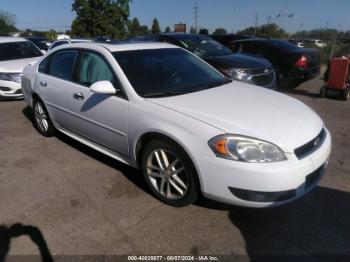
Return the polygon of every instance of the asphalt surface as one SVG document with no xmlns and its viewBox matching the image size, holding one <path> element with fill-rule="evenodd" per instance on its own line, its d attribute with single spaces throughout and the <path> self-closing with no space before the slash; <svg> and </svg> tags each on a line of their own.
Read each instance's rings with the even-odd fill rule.
<svg viewBox="0 0 350 262">
<path fill-rule="evenodd" d="M 324 120 L 332 135 L 333 147 L 328 172 L 317 188 L 301 199 L 286 206 L 267 209 L 249 209 L 227 206 L 206 200 L 201 200 L 196 204 L 183 208 L 174 208 L 164 205 L 150 195 L 139 172 L 97 152 L 61 134 L 53 138 L 42 137 L 33 127 L 30 119 L 31 114 L 24 101 L 0 101 L 0 225 L 0 255 L 2 251 L 11 254 L 39 254 L 36 243 L 43 242 L 52 255 L 173 254 L 190 255 L 188 254 L 245 255 L 252 256 L 261 254 L 274 255 L 350 255 L 350 101 L 346 102 L 334 99 L 322 99 L 317 96 L 322 81 L 315 79 L 303 84 L 294 90 L 284 91 L 311 106 Z M 6 232 L 16 232 L 6 240 Z M 13 226 L 16 222 L 30 227 Z M 11 246 L 8 242 L 12 236 Z"/>
</svg>

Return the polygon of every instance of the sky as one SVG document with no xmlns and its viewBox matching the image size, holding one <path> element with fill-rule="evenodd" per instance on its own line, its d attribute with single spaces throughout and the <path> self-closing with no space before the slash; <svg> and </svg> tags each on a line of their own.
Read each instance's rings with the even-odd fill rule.
<svg viewBox="0 0 350 262">
<path fill-rule="evenodd" d="M 198 28 L 207 28 L 211 32 L 217 28 L 221 27 L 225 28 L 230 32 L 235 32 L 238 30 L 255 25 L 256 17 L 259 25 L 267 23 L 269 15 L 272 23 L 273 21 L 290 33 L 304 29 L 335 28 L 346 31 L 350 30 L 350 0 L 231 0 L 133 0 L 130 7 L 131 18 L 136 17 L 139 19 L 141 24 L 151 25 L 154 17 L 157 17 L 163 30 L 168 26 L 173 28 L 174 24 L 179 22 L 186 23 L 189 27 L 194 24 L 194 17 L 193 8 L 196 1 L 199 9 Z M 46 30 L 50 29 L 61 30 L 68 30 L 76 14 L 71 10 L 72 0 L 0 0 L 0 10 L 5 11 L 15 15 L 16 25 L 19 29 L 29 28 L 39 30 Z M 287 16 L 292 14 L 292 18 Z"/>
</svg>

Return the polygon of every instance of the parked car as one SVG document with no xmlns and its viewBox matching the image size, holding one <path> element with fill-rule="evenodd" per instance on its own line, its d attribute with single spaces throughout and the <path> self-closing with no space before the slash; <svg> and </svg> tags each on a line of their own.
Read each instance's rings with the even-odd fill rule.
<svg viewBox="0 0 350 262">
<path fill-rule="evenodd" d="M 67 39 L 63 39 L 57 40 L 50 45 L 49 50 L 50 51 L 55 48 L 62 45 L 76 43 L 89 43 L 94 41 L 90 39 L 71 39 L 65 38 Z"/>
<path fill-rule="evenodd" d="M 47 51 L 49 48 L 51 44 L 51 42 L 48 38 L 44 37 L 32 36 L 27 37 L 25 38 L 33 43 L 41 50 Z"/>
<path fill-rule="evenodd" d="M 304 42 L 300 40 L 298 40 L 290 39 L 289 42 L 299 47 L 304 47 Z"/>
<path fill-rule="evenodd" d="M 260 57 L 254 57 L 243 54 L 234 54 L 226 47 L 207 36 L 203 35 L 179 33 L 174 33 L 170 34 L 164 34 L 153 36 L 136 37 L 131 41 L 151 41 L 166 42 L 184 48 L 200 57 L 217 69 L 226 76 L 232 79 L 258 85 L 267 88 L 274 89 L 276 80 L 275 73 L 270 62 Z"/>
<path fill-rule="evenodd" d="M 278 81 L 289 80 L 300 82 L 316 77 L 320 72 L 320 55 L 317 49 L 301 48 L 287 41 L 271 39 L 254 38 L 256 39 L 253 39 L 240 40 L 235 42 L 235 50 L 238 50 L 238 53 L 258 55 L 265 58 L 271 62 L 276 72 Z"/>
<path fill-rule="evenodd" d="M 44 54 L 31 42 L 23 38 L 15 37 L 0 37 L 0 98 L 13 99 L 18 99 L 23 98 L 23 94 L 21 88 L 21 74 L 23 69 L 26 65 L 35 61 Z"/>
<path fill-rule="evenodd" d="M 43 136 L 52 136 L 58 130 L 78 141 L 122 162 L 141 169 L 146 182 L 154 196 L 172 206 L 183 206 L 194 202 L 201 191 L 206 197 L 231 204 L 253 207 L 264 207 L 285 204 L 303 195 L 317 185 L 325 171 L 331 148 L 331 137 L 323 122 L 314 111 L 299 101 L 283 94 L 241 82 L 230 80 L 201 59 L 186 50 L 165 43 L 93 44 L 80 43 L 58 47 L 38 62 L 25 68 L 22 78 L 22 84 L 26 101 L 34 110 L 33 124 Z"/>
<path fill-rule="evenodd" d="M 233 47 L 234 49 L 234 44 L 233 46 L 234 41 L 246 39 L 255 38 L 255 36 L 243 34 L 214 34 L 209 36 L 211 37 L 211 38 L 227 47 L 228 48 L 232 50 Z"/>
<path fill-rule="evenodd" d="M 313 44 L 320 48 L 323 48 L 327 46 L 327 43 L 322 40 L 318 39 L 309 39 L 305 40 L 305 42 Z"/>
</svg>

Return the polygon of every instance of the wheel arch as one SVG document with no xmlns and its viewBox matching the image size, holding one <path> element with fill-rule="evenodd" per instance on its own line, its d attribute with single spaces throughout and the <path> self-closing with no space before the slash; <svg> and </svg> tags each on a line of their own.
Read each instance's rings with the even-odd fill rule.
<svg viewBox="0 0 350 262">
<path fill-rule="evenodd" d="M 191 161 L 195 170 L 197 175 L 196 180 L 197 185 L 200 190 L 202 189 L 202 181 L 198 166 L 192 155 L 189 150 L 184 144 L 174 137 L 169 134 L 165 134 L 161 132 L 157 131 L 150 131 L 143 134 L 138 138 L 133 150 L 133 157 L 138 168 L 139 167 L 141 166 L 141 159 L 142 151 L 147 143 L 153 140 L 158 140 L 172 144 L 174 144 L 180 148 L 184 151 Z"/>
</svg>

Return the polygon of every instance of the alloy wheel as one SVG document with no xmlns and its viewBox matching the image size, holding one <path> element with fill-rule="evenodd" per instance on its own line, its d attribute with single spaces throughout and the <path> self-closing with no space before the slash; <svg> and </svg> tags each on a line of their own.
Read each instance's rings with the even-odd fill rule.
<svg viewBox="0 0 350 262">
<path fill-rule="evenodd" d="M 43 107 L 40 102 L 37 102 L 35 105 L 34 111 L 35 113 L 35 120 L 38 126 L 41 130 L 41 131 L 45 133 L 48 131 L 49 127 L 48 118 Z"/>
<path fill-rule="evenodd" d="M 175 200 L 183 198 L 186 194 L 188 190 L 189 184 L 188 173 L 185 166 L 181 160 L 168 150 L 162 149 L 156 149 L 150 153 L 147 159 L 147 175 L 148 175 L 152 185 L 159 193 L 168 199 Z"/>
</svg>

